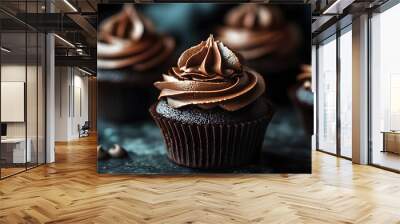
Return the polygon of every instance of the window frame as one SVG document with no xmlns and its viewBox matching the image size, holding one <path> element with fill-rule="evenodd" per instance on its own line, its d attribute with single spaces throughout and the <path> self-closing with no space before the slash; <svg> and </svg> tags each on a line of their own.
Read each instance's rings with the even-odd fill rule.
<svg viewBox="0 0 400 224">
<path fill-rule="evenodd" d="M 328 154 L 351 161 L 353 158 L 342 155 L 341 150 L 341 134 L 340 103 L 341 103 L 340 94 L 341 69 L 340 64 L 340 37 L 348 32 L 352 32 L 352 21 L 341 28 L 337 27 L 336 32 L 321 40 L 316 44 L 316 90 L 317 88 L 316 95 L 316 130 L 316 151 L 322 152 Z M 319 101 L 320 94 L 318 90 L 320 79 L 319 81 L 320 76 L 319 71 L 319 48 L 322 43 L 326 43 L 335 40 L 336 42 L 336 102 L 336 149 L 335 153 L 330 152 L 326 150 L 320 148 L 319 135 L 320 132 L 319 127 L 319 112 L 320 108 Z M 348 18 L 342 18 L 345 20 Z M 339 20 L 338 23 L 342 21 Z"/>
</svg>

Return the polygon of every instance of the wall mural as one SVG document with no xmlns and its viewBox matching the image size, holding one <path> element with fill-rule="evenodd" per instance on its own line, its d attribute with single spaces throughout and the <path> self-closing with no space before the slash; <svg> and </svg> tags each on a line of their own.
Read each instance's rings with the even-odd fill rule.
<svg viewBox="0 0 400 224">
<path fill-rule="evenodd" d="M 98 44 L 98 115 L 98 173 L 175 174 L 206 173 L 311 173 L 311 136 L 313 132 L 313 94 L 311 90 L 311 10 L 309 5 L 222 4 L 205 3 L 165 4 L 125 4 L 99 5 Z"/>
</svg>

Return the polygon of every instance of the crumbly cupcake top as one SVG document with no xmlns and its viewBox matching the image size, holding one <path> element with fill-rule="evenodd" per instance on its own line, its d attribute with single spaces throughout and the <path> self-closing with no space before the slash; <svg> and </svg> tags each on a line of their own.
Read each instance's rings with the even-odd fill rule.
<svg viewBox="0 0 400 224">
<path fill-rule="evenodd" d="M 226 26 L 221 27 L 217 30 L 218 38 L 231 48 L 240 53 L 245 59 L 249 60 L 259 58 L 268 55 L 287 55 L 288 53 L 292 53 L 299 43 L 299 37 L 297 29 L 293 26 L 285 22 L 280 10 L 276 7 L 257 4 L 245 4 L 234 8 L 228 13 L 225 19 Z"/>
<path fill-rule="evenodd" d="M 154 84 L 161 91 L 159 98 L 166 98 L 169 105 L 174 108 L 178 108 L 190 105 L 194 105 L 204 109 L 220 107 L 228 111 L 236 111 L 248 105 L 253 102 L 265 92 L 265 84 L 263 78 L 256 72 L 242 65 L 236 54 L 227 47 L 221 41 L 215 40 L 211 34 L 208 39 L 195 46 L 188 49 L 182 53 L 178 60 L 177 66 L 170 69 L 167 73 L 163 75 L 163 80 Z"/>
<path fill-rule="evenodd" d="M 301 67 L 301 73 L 297 76 L 297 80 L 301 83 L 302 83 L 304 88 L 308 90 L 311 90 L 312 85 L 311 87 L 312 81 L 311 83 L 312 77 L 312 73 L 311 75 L 312 70 L 311 65 L 303 64 Z"/>
<path fill-rule="evenodd" d="M 141 71 L 153 68 L 155 66 L 163 62 L 173 51 L 175 44 L 174 40 L 169 36 L 158 34 L 155 29 L 151 21 L 135 10 L 132 4 L 128 4 L 123 7 L 122 11 L 108 18 L 103 22 L 100 25 L 98 36 L 97 53 L 98 51 L 98 67 L 106 69 L 116 69 L 131 66 L 134 70 Z"/>
</svg>

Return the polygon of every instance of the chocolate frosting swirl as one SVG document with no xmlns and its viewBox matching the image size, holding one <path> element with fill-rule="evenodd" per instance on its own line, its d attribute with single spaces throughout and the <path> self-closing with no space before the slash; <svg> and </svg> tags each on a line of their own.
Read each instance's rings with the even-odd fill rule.
<svg viewBox="0 0 400 224">
<path fill-rule="evenodd" d="M 156 33 L 152 22 L 136 11 L 132 4 L 126 4 L 121 12 L 110 17 L 101 23 L 98 38 L 97 54 L 98 60 L 98 68 L 115 69 L 131 66 L 134 70 L 141 71 L 149 69 L 161 63 L 172 53 L 175 43 L 171 37 Z"/>
<path fill-rule="evenodd" d="M 165 97 L 169 105 L 174 108 L 178 108 L 189 105 L 194 105 L 204 109 L 214 108 L 218 106 L 229 111 L 236 111 L 250 104 L 263 94 L 265 90 L 265 84 L 263 78 L 256 72 L 246 67 L 242 66 L 238 57 L 220 41 L 215 40 L 211 34 L 207 41 L 203 41 L 199 44 L 184 51 L 178 60 L 177 66 L 170 69 L 167 74 L 163 75 L 164 81 L 156 82 L 155 85 L 161 92 L 158 99 Z"/>
<path fill-rule="evenodd" d="M 281 13 L 278 8 L 272 6 L 268 6 L 256 4 L 244 4 L 233 9 L 226 15 L 226 26 L 220 27 L 217 31 L 219 39 L 225 43 L 228 46 L 241 54 L 244 58 L 249 60 L 268 55 L 285 56 L 290 53 L 292 53 L 299 43 L 298 36 L 298 30 L 293 26 L 285 22 Z"/>
</svg>

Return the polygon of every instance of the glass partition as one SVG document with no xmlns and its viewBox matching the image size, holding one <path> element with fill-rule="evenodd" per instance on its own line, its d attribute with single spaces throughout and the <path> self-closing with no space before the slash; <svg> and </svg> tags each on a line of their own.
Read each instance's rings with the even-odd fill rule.
<svg viewBox="0 0 400 224">
<path fill-rule="evenodd" d="M 340 108 L 340 155 L 349 158 L 353 157 L 352 156 L 352 37 L 351 26 L 350 26 L 343 30 L 339 39 L 340 43 L 340 58 Z"/>
<path fill-rule="evenodd" d="M 318 50 L 318 87 L 318 133 L 317 138 L 318 144 L 317 146 L 319 150 L 325 151 L 331 153 L 336 153 L 336 134 L 337 130 L 336 123 L 336 93 L 337 95 L 336 84 L 337 75 L 336 66 L 336 37 L 335 35 L 319 45 Z"/>
<path fill-rule="evenodd" d="M 30 160 L 27 164 L 27 168 L 33 167 L 37 165 L 37 159 L 38 155 L 37 151 L 38 147 L 37 134 L 37 119 L 38 115 L 37 106 L 38 105 L 37 98 L 37 93 L 38 89 L 37 86 L 38 72 L 38 68 L 37 64 L 38 60 L 37 51 L 38 51 L 37 46 L 38 36 L 36 32 L 27 32 L 27 50 L 28 54 L 27 69 L 27 96 L 26 100 L 27 108 L 26 106 L 27 114 L 27 142 L 29 145 L 31 153 L 30 154 Z"/>
<path fill-rule="evenodd" d="M 1 37 L 2 54 L 1 59 L 1 116 L 2 128 L 1 151 L 2 164 L 1 169 L 2 178 L 26 170 L 26 162 L 30 162 L 31 156 L 30 144 L 26 140 L 27 129 L 26 120 L 26 106 L 25 102 L 27 85 L 26 84 L 27 71 L 26 60 L 27 60 L 26 41 L 26 32 L 2 32 Z"/>
<path fill-rule="evenodd" d="M 370 136 L 372 143 L 371 154 L 370 154 L 372 164 L 400 171 L 400 102 L 399 98 L 400 94 L 400 66 L 398 54 L 400 51 L 400 30 L 393 27 L 398 27 L 398 21 L 400 21 L 400 4 L 399 4 L 379 14 L 375 14 L 371 19 L 371 74 L 371 78 L 370 119 L 371 123 L 370 128 Z"/>
<path fill-rule="evenodd" d="M 11 14 L 6 14 L 0 11 L 0 45 L 1 49 L 0 66 L 1 95 L 0 99 L 1 123 L 0 166 L 0 179 L 27 170 L 45 162 L 45 60 L 46 56 L 45 47 L 46 42 L 44 34 L 32 27 L 17 19 Z M 25 17 L 24 12 L 33 13 L 40 13 L 42 10 L 43 1 L 20 1 L 15 4 L 4 5 L 1 2 L 0 7 L 5 6 L 16 9 L 17 11 L 16 17 Z"/>
</svg>

